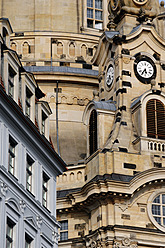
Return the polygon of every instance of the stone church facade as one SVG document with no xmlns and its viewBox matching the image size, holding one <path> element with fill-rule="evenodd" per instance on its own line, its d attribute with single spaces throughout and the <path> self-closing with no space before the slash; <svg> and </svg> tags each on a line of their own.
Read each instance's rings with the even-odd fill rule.
<svg viewBox="0 0 165 248">
<path fill-rule="evenodd" d="M 83 116 L 83 121 L 87 128 L 87 156 L 84 166 L 75 166 L 58 178 L 58 196 L 57 209 L 58 217 L 62 224 L 67 223 L 60 231 L 61 239 L 59 247 L 116 247 L 164 247 L 165 217 L 164 206 L 165 188 L 165 173 L 164 167 L 165 163 L 164 148 L 165 131 L 164 127 L 165 117 L 164 97 L 165 63 L 164 57 L 165 49 L 164 20 L 165 14 L 164 3 L 159 4 L 157 0 L 131 1 L 110 1 L 108 6 L 109 16 L 108 31 L 104 32 L 100 38 L 98 48 L 93 58 L 93 64 L 99 67 L 99 99 L 94 99 L 87 104 Z"/>
<path fill-rule="evenodd" d="M 30 18 L 25 8 L 20 18 L 25 21 L 25 16 L 29 18 L 19 26 L 20 21 L 14 17 L 7 6 L 7 1 L 3 2 L 2 15 L 10 15 L 14 26 L 14 33 L 12 38 L 13 46 L 22 57 L 25 68 L 35 74 L 36 79 L 46 94 L 45 98 L 49 101 L 53 111 L 51 133 L 56 146 L 56 128 L 55 124 L 57 80 L 58 80 L 59 136 L 61 155 L 69 164 L 68 171 L 58 177 L 57 196 L 57 217 L 61 224 L 59 247 L 107 247 L 138 248 L 164 247 L 165 219 L 165 128 L 165 90 L 165 10 L 163 1 L 159 4 L 159 0 L 143 0 L 77 1 L 54 1 L 54 5 L 48 1 L 46 6 L 39 1 L 35 1 L 33 11 Z M 53 15 L 53 10 L 57 11 L 58 15 Z"/>
</svg>

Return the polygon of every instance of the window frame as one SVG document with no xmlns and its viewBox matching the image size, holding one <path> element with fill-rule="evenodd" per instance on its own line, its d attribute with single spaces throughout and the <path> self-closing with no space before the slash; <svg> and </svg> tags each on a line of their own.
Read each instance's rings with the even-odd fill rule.
<svg viewBox="0 0 165 248">
<path fill-rule="evenodd" d="M 16 147 L 18 143 L 13 139 L 11 135 L 9 135 L 9 141 L 8 156 L 8 171 L 11 175 L 15 176 L 15 170 L 16 154 Z M 11 160 L 12 162 L 12 163 L 10 162 Z"/>
<path fill-rule="evenodd" d="M 165 107 L 164 103 L 160 100 L 155 98 L 150 98 L 146 103 L 146 122 L 147 128 L 146 126 L 147 133 L 147 137 L 151 138 L 162 139 L 164 140 L 165 138 L 165 130 L 163 136 L 163 128 L 160 127 L 163 127 L 163 119 L 164 121 L 164 126 L 165 124 L 165 118 L 163 118 L 163 116 L 165 117 Z M 150 125 L 150 121 L 152 120 L 152 125 Z M 163 108 L 163 112 L 162 110 Z"/>
<path fill-rule="evenodd" d="M 14 98 L 14 80 L 16 73 L 13 68 L 12 68 L 10 64 L 8 66 L 8 95 L 13 98 Z"/>
<path fill-rule="evenodd" d="M 92 109 L 91 113 L 90 111 L 89 124 L 89 156 L 90 156 L 95 152 L 97 151 L 98 147 L 98 135 L 97 120 L 97 113 L 96 109 Z M 92 126 L 91 124 L 92 121 Z M 94 112 L 94 116 L 93 114 Z"/>
<path fill-rule="evenodd" d="M 7 216 L 6 223 L 6 248 L 13 248 L 14 236 L 14 226 L 17 224 L 15 223 Z M 11 234 L 8 235 L 9 231 L 8 233 L 8 229 L 10 230 Z M 7 242 L 9 242 L 9 247 L 7 243 Z"/>
<path fill-rule="evenodd" d="M 46 129 L 46 119 L 48 118 L 44 111 L 42 109 L 41 118 L 41 132 L 44 136 L 45 135 Z"/>
<path fill-rule="evenodd" d="M 26 158 L 26 190 L 27 190 L 32 193 L 33 185 L 33 167 L 34 161 L 27 153 Z M 29 180 L 30 178 L 30 182 L 29 184 Z"/>
<path fill-rule="evenodd" d="M 25 233 L 25 248 L 32 248 L 32 245 L 33 239 L 26 231 Z"/>
<path fill-rule="evenodd" d="M 156 228 L 158 229 L 164 232 L 165 232 L 165 225 L 163 226 L 161 225 L 156 221 L 152 212 L 152 205 L 154 204 L 155 205 L 158 203 L 154 203 L 153 202 L 155 198 L 156 200 L 157 196 L 162 195 L 164 194 L 165 196 L 165 190 L 163 189 L 159 189 L 157 190 L 151 194 L 149 198 L 148 197 L 148 202 L 147 207 L 148 215 L 150 219 L 154 226 L 158 227 Z M 164 205 L 165 207 L 165 204 L 163 204 Z"/>
<path fill-rule="evenodd" d="M 68 220 L 62 220 L 58 222 L 61 224 L 60 231 L 60 241 L 64 241 L 68 240 Z M 65 236 L 66 234 L 67 238 L 62 237 L 63 234 Z M 65 229 L 65 225 L 66 223 L 66 227 Z"/>
<path fill-rule="evenodd" d="M 101 0 L 102 5 L 101 8 L 96 8 L 96 1 L 100 1 L 98 0 L 86 0 L 86 22 L 87 22 L 86 24 L 87 28 L 91 28 L 97 30 L 102 30 L 104 25 L 104 0 Z M 98 13 L 96 12 L 101 13 L 101 18 L 99 19 L 96 18 L 96 13 Z M 97 27 L 96 28 L 96 24 L 98 21 L 98 24 L 102 23 L 102 27 L 101 28 Z M 93 3 L 93 5 L 92 6 L 88 6 L 88 1 L 92 1 Z M 92 17 L 89 17 L 88 14 L 90 10 L 92 14 Z M 93 23 L 92 24 L 92 26 L 88 25 L 89 22 Z"/>
<path fill-rule="evenodd" d="M 48 208 L 48 202 L 49 186 L 49 182 L 50 178 L 45 172 L 44 170 L 42 173 L 42 206 L 45 206 L 43 207 Z"/>
<path fill-rule="evenodd" d="M 28 87 L 26 85 L 26 89 L 25 102 L 25 115 L 30 118 L 31 112 L 31 98 L 33 94 L 32 93 Z"/>
</svg>

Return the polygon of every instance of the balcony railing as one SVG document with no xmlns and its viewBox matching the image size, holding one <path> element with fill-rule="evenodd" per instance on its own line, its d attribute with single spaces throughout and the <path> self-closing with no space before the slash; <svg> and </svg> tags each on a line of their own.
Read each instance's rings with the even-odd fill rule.
<svg viewBox="0 0 165 248">
<path fill-rule="evenodd" d="M 140 145 L 140 151 L 144 151 L 155 152 L 165 153 L 165 140 L 156 139 L 147 137 L 139 137 L 132 143 L 135 145 Z"/>
</svg>

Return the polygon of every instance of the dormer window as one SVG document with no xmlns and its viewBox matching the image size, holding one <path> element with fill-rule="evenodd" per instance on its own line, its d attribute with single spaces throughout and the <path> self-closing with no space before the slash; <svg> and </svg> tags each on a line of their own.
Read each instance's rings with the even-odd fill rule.
<svg viewBox="0 0 165 248">
<path fill-rule="evenodd" d="M 146 106 L 147 118 L 147 136 L 153 138 L 161 139 L 165 139 L 165 110 L 164 105 L 160 100 L 156 99 L 152 99 L 148 101 Z"/>
<path fill-rule="evenodd" d="M 10 95 L 13 99 L 14 95 L 14 77 L 16 73 L 14 71 L 11 67 L 12 66 L 9 66 L 9 70 L 8 83 L 8 91 L 9 97 Z"/>
<path fill-rule="evenodd" d="M 41 132 L 44 136 L 45 134 L 45 126 L 47 117 L 45 113 L 42 111 L 42 119 L 41 128 Z"/>
<path fill-rule="evenodd" d="M 90 117 L 89 124 L 89 150 L 91 156 L 97 149 L 97 115 L 96 110 L 92 110 Z"/>
<path fill-rule="evenodd" d="M 30 119 L 30 114 L 31 100 L 32 94 L 28 88 L 27 86 L 26 88 L 26 94 L 25 107 L 25 111 L 26 117 L 27 115 Z"/>
</svg>

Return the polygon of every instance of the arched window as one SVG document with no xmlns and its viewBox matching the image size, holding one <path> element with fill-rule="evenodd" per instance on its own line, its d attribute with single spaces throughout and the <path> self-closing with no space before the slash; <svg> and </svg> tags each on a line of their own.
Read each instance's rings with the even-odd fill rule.
<svg viewBox="0 0 165 248">
<path fill-rule="evenodd" d="M 75 56 L 75 46 L 74 42 L 71 42 L 69 46 L 69 55 L 73 57 Z"/>
<path fill-rule="evenodd" d="M 96 151 L 97 149 L 97 115 L 96 110 L 92 110 L 90 117 L 89 124 L 89 149 L 90 155 Z"/>
<path fill-rule="evenodd" d="M 148 101 L 146 106 L 147 118 L 147 136 L 149 137 L 161 139 L 165 139 L 165 108 L 163 103 L 159 100 L 155 99 L 152 99 Z"/>
<path fill-rule="evenodd" d="M 30 45 L 26 42 L 24 42 L 23 47 L 23 55 L 26 55 L 30 53 Z"/>
<path fill-rule="evenodd" d="M 58 42 L 57 47 L 57 53 L 58 55 L 62 55 L 63 53 L 63 44 L 60 42 Z"/>
</svg>

